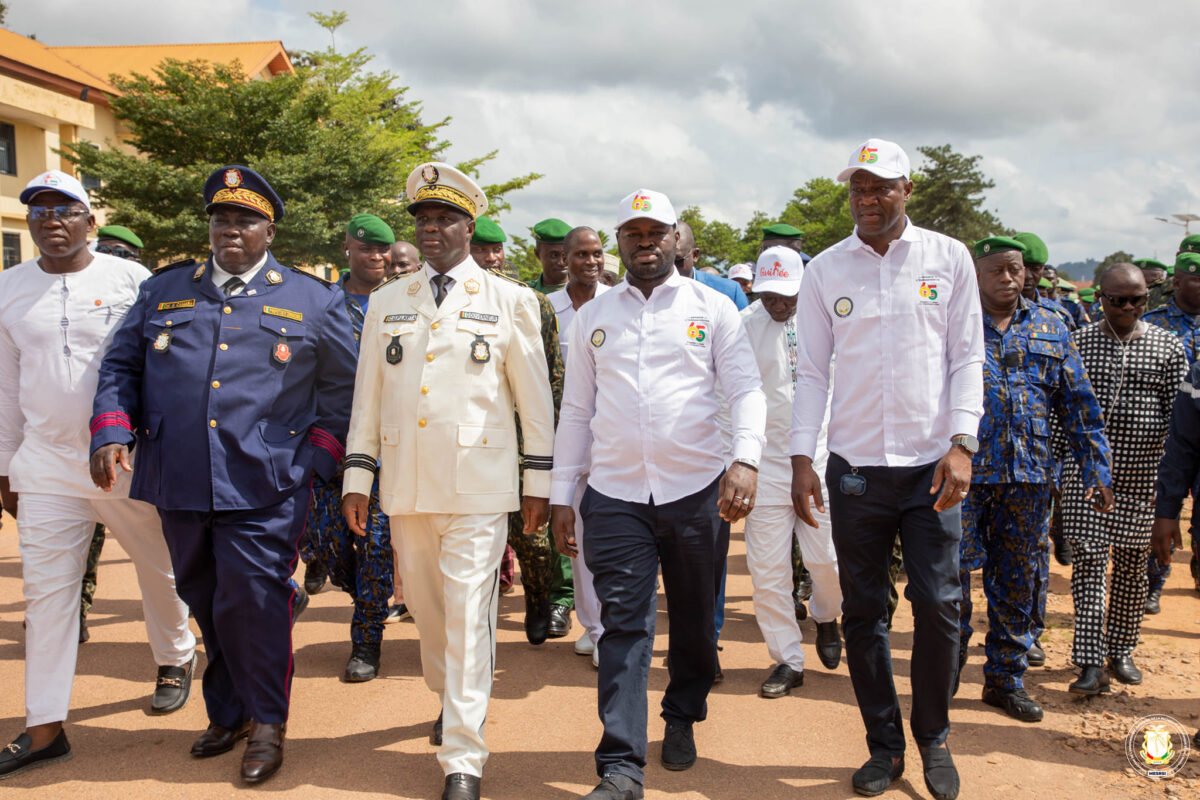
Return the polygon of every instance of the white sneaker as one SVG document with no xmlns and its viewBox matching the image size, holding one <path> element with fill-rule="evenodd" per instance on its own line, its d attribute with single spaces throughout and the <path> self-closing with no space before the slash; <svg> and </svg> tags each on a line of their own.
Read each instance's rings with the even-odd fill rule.
<svg viewBox="0 0 1200 800">
<path fill-rule="evenodd" d="M 592 663 L 594 668 L 599 669 L 599 647 L 597 642 L 594 646 L 592 653 Z"/>
<path fill-rule="evenodd" d="M 594 652 L 595 645 L 591 639 L 590 635 L 586 630 L 574 644 L 574 652 L 579 655 L 588 655 Z"/>
</svg>

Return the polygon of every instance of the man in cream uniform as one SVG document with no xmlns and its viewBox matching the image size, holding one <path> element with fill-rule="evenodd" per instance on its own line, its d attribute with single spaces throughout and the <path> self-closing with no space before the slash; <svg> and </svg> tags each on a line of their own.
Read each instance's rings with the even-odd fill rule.
<svg viewBox="0 0 1200 800">
<path fill-rule="evenodd" d="M 476 217 L 487 209 L 487 199 L 473 180 L 445 163 L 421 164 L 407 179 L 408 211 L 414 216 L 416 242 L 425 262 L 420 270 L 387 283 L 374 293 L 364 322 L 345 467 L 343 509 L 352 530 L 362 532 L 367 516 L 367 496 L 378 468 L 382 511 L 389 515 L 407 603 L 419 630 L 423 670 L 427 685 L 442 697 L 443 711 L 433 737 L 442 739 L 438 757 L 447 776 L 443 800 L 471 800 L 479 797 L 480 777 L 488 754 L 483 732 L 494 668 L 499 567 L 506 541 L 508 512 L 522 508 L 527 536 L 546 525 L 553 444 L 553 409 L 537 299 L 525 286 L 479 267 L 468 255 Z M 524 498 L 519 498 L 514 406 L 521 419 L 524 438 Z"/>
<path fill-rule="evenodd" d="M 760 299 L 741 312 L 744 329 L 752 347 L 767 399 L 766 442 L 759 468 L 758 502 L 747 518 L 745 533 L 748 566 L 752 578 L 755 615 L 775 666 L 760 688 L 762 697 L 777 698 L 802 685 L 805 659 L 800 628 L 793 609 L 791 552 L 793 536 L 799 539 L 805 564 L 814 578 L 811 611 L 817 626 L 817 650 L 821 661 L 829 670 L 837 667 L 842 652 L 837 622 L 842 597 L 828 514 L 817 512 L 818 528 L 801 525 L 791 502 L 792 470 L 788 450 L 795 386 L 795 367 L 798 349 L 795 314 L 803 267 L 801 255 L 789 247 L 775 246 L 764 251 L 758 258 L 752 290 Z M 828 458 L 823 434 L 818 442 L 814 464 L 819 476 Z"/>
</svg>

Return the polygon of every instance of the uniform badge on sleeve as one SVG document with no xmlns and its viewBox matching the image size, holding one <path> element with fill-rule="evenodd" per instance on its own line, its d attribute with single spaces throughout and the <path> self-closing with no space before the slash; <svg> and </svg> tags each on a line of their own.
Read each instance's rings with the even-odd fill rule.
<svg viewBox="0 0 1200 800">
<path fill-rule="evenodd" d="M 290 360 L 292 356 L 292 352 L 288 343 L 284 338 L 279 338 L 275 344 L 273 349 L 272 356 L 275 361 L 280 364 L 287 364 Z"/>
<path fill-rule="evenodd" d="M 477 334 L 472 344 L 471 359 L 476 363 L 487 363 L 490 359 L 490 347 L 488 343 L 481 334 Z"/>
<path fill-rule="evenodd" d="M 154 350 L 158 352 L 165 352 L 170 346 L 172 338 L 172 332 L 169 330 L 162 330 L 157 336 L 154 341 L 153 346 Z"/>
</svg>

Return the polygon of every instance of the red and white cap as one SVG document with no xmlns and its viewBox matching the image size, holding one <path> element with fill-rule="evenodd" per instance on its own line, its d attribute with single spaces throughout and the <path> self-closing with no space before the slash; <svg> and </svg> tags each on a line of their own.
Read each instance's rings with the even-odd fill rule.
<svg viewBox="0 0 1200 800">
<path fill-rule="evenodd" d="M 754 270 L 753 265 L 746 263 L 739 263 L 731 267 L 728 273 L 729 279 L 742 279 L 752 281 L 754 280 Z"/>
<path fill-rule="evenodd" d="M 756 266 L 756 276 L 751 290 L 756 293 L 768 292 L 785 296 L 796 296 L 799 291 L 803 270 L 803 262 L 799 253 L 792 248 L 781 246 L 772 246 L 759 255 Z"/>
<path fill-rule="evenodd" d="M 619 228 L 624 224 L 634 219 L 647 218 L 668 225 L 674 225 L 678 223 L 676 213 L 670 201 L 666 195 L 652 190 L 640 189 L 628 195 L 622 200 L 618 211 L 616 227 Z"/>
<path fill-rule="evenodd" d="M 20 194 L 19 199 L 22 204 L 28 205 L 36 195 L 46 191 L 56 191 L 81 202 L 90 211 L 90 200 L 88 194 L 80 182 L 75 178 L 59 170 L 49 170 L 38 175 L 31 180 Z"/>
<path fill-rule="evenodd" d="M 909 178 L 911 170 L 909 158 L 899 145 L 890 141 L 873 138 L 858 146 L 849 158 L 848 166 L 839 173 L 836 180 L 846 183 L 857 170 L 865 170 L 883 179 Z"/>
</svg>

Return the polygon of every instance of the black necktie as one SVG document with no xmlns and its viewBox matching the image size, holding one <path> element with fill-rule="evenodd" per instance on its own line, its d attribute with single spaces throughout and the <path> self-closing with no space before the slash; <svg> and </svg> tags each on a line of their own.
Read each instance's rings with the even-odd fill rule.
<svg viewBox="0 0 1200 800">
<path fill-rule="evenodd" d="M 430 279 L 434 286 L 434 297 L 435 305 L 440 306 L 447 294 L 448 290 L 448 284 L 452 283 L 452 279 L 448 276 L 443 274 L 437 274 Z"/>
<path fill-rule="evenodd" d="M 235 276 L 226 281 L 221 287 L 224 294 L 227 297 L 231 296 L 237 293 L 245 284 L 240 278 Z"/>
</svg>

